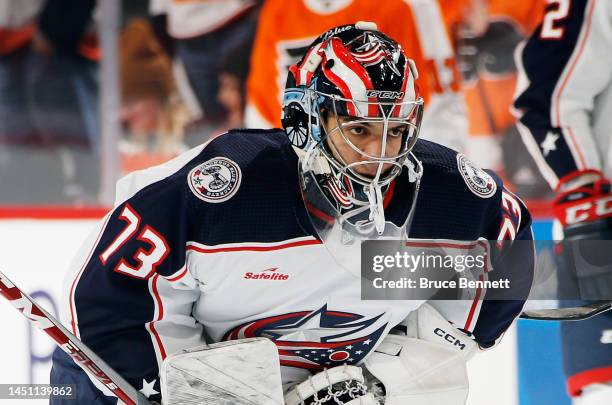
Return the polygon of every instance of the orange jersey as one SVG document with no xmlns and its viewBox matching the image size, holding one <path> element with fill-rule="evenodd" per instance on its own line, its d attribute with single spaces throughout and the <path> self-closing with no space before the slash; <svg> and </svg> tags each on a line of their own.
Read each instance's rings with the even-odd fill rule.
<svg viewBox="0 0 612 405">
<path fill-rule="evenodd" d="M 519 41 L 528 36 L 541 20 L 546 0 L 539 0 L 532 2 L 518 2 L 510 0 L 490 0 L 488 5 L 489 21 L 489 27 L 486 34 L 477 41 L 477 48 L 482 57 L 476 62 L 464 81 L 464 94 L 468 110 L 469 134 L 476 136 L 502 135 L 506 129 L 513 125 L 515 121 L 509 110 L 516 85 L 516 69 L 514 65 L 513 51 Z"/>
<path fill-rule="evenodd" d="M 386 0 L 382 2 L 367 0 L 339 1 L 340 7 L 326 14 L 314 7 L 315 0 L 267 0 L 262 8 L 251 58 L 250 71 L 247 83 L 247 126 L 263 127 L 280 126 L 281 100 L 289 66 L 297 62 L 310 44 L 317 36 L 335 26 L 354 23 L 361 20 L 375 22 L 380 30 L 400 43 L 408 56 L 415 61 L 421 77 L 416 82 L 421 95 L 427 101 L 435 91 L 442 92 L 451 87 L 458 88 L 458 84 L 452 49 L 444 19 L 432 7 L 437 7 L 437 3 L 414 0 Z M 428 37 L 427 29 L 435 32 L 430 41 L 420 41 L 420 37 Z"/>
<path fill-rule="evenodd" d="M 538 0 L 530 2 L 518 2 L 510 0 L 489 0 L 489 13 L 492 19 L 510 19 L 521 28 L 524 34 L 527 35 L 541 22 L 544 10 L 548 1 L 544 0 Z"/>
</svg>

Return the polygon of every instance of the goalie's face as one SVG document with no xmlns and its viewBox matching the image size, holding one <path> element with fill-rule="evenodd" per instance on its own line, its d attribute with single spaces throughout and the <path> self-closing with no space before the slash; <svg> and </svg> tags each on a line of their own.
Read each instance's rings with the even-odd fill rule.
<svg viewBox="0 0 612 405">
<path fill-rule="evenodd" d="M 407 167 L 415 180 L 414 162 L 407 163 L 411 149 L 416 144 L 422 116 L 423 100 L 419 97 L 415 81 L 419 75 L 413 61 L 408 58 L 398 43 L 377 30 L 374 23 L 359 22 L 354 25 L 337 27 L 321 35 L 309 48 L 301 60 L 290 68 L 283 100 L 283 125 L 293 145 L 301 150 L 301 169 L 306 180 L 314 179 L 318 187 L 310 187 L 313 191 L 310 201 L 316 203 L 316 191 L 330 203 L 328 208 L 343 226 L 353 225 L 361 235 L 370 234 L 373 223 L 379 236 L 384 233 L 385 221 L 383 202 L 385 194 L 392 181 Z"/>
<path fill-rule="evenodd" d="M 329 118 L 324 121 L 324 127 L 327 134 L 327 146 L 335 158 L 353 171 L 367 178 L 374 178 L 380 170 L 380 175 L 386 175 L 393 166 L 393 163 L 383 163 L 380 159 L 395 157 L 401 153 L 405 138 L 408 129 L 407 124 L 375 122 L 347 116 L 341 116 L 337 119 Z M 379 158 L 373 161 L 372 157 Z"/>
</svg>

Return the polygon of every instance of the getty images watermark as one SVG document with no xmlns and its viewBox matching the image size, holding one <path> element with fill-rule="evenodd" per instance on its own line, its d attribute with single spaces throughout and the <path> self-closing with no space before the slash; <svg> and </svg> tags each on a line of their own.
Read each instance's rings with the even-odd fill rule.
<svg viewBox="0 0 612 405">
<path fill-rule="evenodd" d="M 546 301 L 555 300 L 612 301 L 612 252 L 610 240 L 582 240 L 540 240 L 534 242 L 529 240 L 502 241 L 488 240 L 465 241 L 443 240 L 365 241 L 361 246 L 361 298 L 368 300 L 385 299 L 418 300 L 440 299 L 445 300 L 481 299 Z"/>
<path fill-rule="evenodd" d="M 489 274 L 492 269 L 490 245 L 487 241 L 414 240 L 410 241 L 367 241 L 362 244 L 361 270 L 362 278 L 362 299 L 392 299 L 415 300 L 442 299 L 473 299 L 479 291 L 502 290 L 510 290 L 512 286 L 511 277 L 493 277 Z"/>
</svg>

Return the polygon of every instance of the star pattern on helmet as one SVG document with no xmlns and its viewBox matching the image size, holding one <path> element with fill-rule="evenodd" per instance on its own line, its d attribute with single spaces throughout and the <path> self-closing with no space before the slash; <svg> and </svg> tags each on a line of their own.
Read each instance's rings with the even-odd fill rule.
<svg viewBox="0 0 612 405">
<path fill-rule="evenodd" d="M 381 39 L 369 32 L 367 32 L 353 42 L 354 47 L 351 53 L 352 53 L 355 58 L 366 66 L 374 65 L 384 61 L 394 73 L 400 76 L 401 74 L 397 68 L 396 65 L 399 55 L 392 54 L 385 43 Z M 359 40 L 359 45 L 354 42 Z"/>
</svg>

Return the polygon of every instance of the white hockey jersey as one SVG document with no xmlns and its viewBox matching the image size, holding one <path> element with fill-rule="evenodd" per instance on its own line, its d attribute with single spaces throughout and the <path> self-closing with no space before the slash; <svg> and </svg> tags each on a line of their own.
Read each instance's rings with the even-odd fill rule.
<svg viewBox="0 0 612 405">
<path fill-rule="evenodd" d="M 70 329 L 125 378 L 139 388 L 143 380 L 154 383 L 159 393 L 158 369 L 166 355 L 207 342 L 261 336 L 271 338 L 279 349 L 284 383 L 302 379 L 311 371 L 346 363 L 360 363 L 421 301 L 369 301 L 360 299 L 360 275 L 343 266 L 319 238 L 307 214 L 298 183 L 298 159 L 285 133 L 279 130 L 237 130 L 221 136 L 161 166 L 131 174 L 119 183 L 117 204 L 86 243 L 66 281 L 63 321 Z M 531 239 L 530 216 L 521 202 L 505 190 L 497 177 L 482 171 L 465 176 L 465 160 L 451 150 L 428 141 L 418 141 L 413 151 L 425 168 L 410 233 L 410 238 L 466 240 Z M 522 309 L 523 300 L 493 301 L 482 291 L 471 301 L 441 301 L 435 305 L 440 313 L 484 347 L 492 346 Z M 412 191 L 406 171 L 393 182 L 385 201 L 389 220 L 410 204 Z M 516 287 L 528 293 L 533 275 L 533 254 L 526 254 L 519 264 L 522 285 Z M 489 192 L 481 194 L 471 180 L 490 179 L 481 185 Z M 503 277 L 504 270 L 493 261 L 494 270 L 489 278 Z"/>
</svg>

